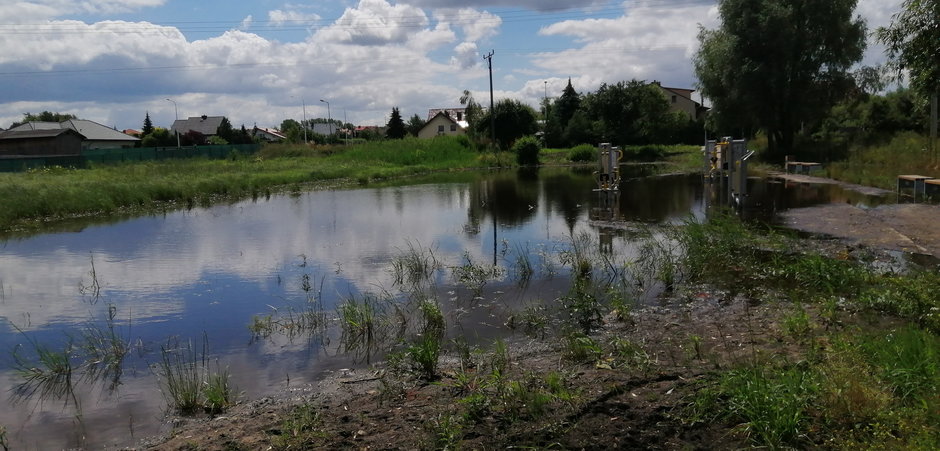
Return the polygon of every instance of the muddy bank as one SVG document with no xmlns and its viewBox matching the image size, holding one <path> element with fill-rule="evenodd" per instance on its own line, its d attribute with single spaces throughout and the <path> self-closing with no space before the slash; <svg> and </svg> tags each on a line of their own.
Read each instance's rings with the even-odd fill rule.
<svg viewBox="0 0 940 451">
<path fill-rule="evenodd" d="M 940 206 L 928 204 L 892 204 L 869 208 L 848 204 L 829 204 L 804 208 L 794 209 L 783 212 L 780 217 L 781 224 L 793 229 L 840 238 L 852 243 L 882 249 L 930 255 L 940 259 Z M 868 195 L 890 195 L 894 193 L 881 189 L 844 183 L 829 179 L 791 174 L 773 174 L 790 182 L 836 184 L 846 189 L 855 191 Z"/>
</svg>

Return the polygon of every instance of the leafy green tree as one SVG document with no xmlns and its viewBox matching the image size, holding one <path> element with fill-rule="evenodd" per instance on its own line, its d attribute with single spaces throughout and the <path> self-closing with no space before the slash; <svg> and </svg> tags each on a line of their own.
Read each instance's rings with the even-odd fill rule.
<svg viewBox="0 0 940 451">
<path fill-rule="evenodd" d="M 720 28 L 716 30 L 701 30 L 699 34 L 700 48 L 694 58 L 695 70 L 702 93 L 712 100 L 715 117 L 723 130 L 735 130 L 756 125 L 766 130 L 771 156 L 792 152 L 795 134 L 803 124 L 818 121 L 842 95 L 850 85 L 846 71 L 851 65 L 860 60 L 865 43 L 865 26 L 863 20 L 853 16 L 857 0 L 721 0 L 719 4 Z"/>
<path fill-rule="evenodd" d="M 407 132 L 404 122 L 399 111 L 398 107 L 393 107 L 391 115 L 388 124 L 387 123 L 386 137 L 392 139 L 402 139 L 406 136 Z"/>
<path fill-rule="evenodd" d="M 658 142 L 661 138 L 659 134 L 669 113 L 669 107 L 664 95 L 658 86 L 634 79 L 628 82 L 622 81 L 612 85 L 604 84 L 595 92 L 585 97 L 585 107 L 589 113 L 598 123 L 599 140 L 610 142 L 616 145 L 643 144 Z M 572 130 L 566 131 L 571 136 Z"/>
<path fill-rule="evenodd" d="M 38 114 L 24 113 L 23 121 L 11 123 L 10 129 L 29 122 L 61 122 L 73 119 L 77 119 L 77 116 L 70 114 L 66 114 L 55 112 L 44 111 Z"/>
<path fill-rule="evenodd" d="M 901 11 L 893 16 L 891 26 L 879 28 L 876 33 L 879 40 L 886 45 L 888 55 L 894 68 L 899 72 L 905 70 L 909 70 L 911 87 L 925 97 L 937 93 L 940 86 L 940 0 L 904 0 Z"/>
<path fill-rule="evenodd" d="M 143 137 L 141 143 L 141 147 L 176 147 L 177 144 L 175 135 L 171 133 L 168 129 L 160 127 L 155 127 L 151 133 Z"/>
<path fill-rule="evenodd" d="M 297 121 L 293 119 L 284 119 L 280 125 L 280 131 L 286 136 L 289 143 L 295 143 L 302 142 L 304 137 L 302 125 Z"/>
<path fill-rule="evenodd" d="M 150 134 L 155 130 L 148 112 L 146 112 L 141 133 L 142 136 L 145 137 Z"/>
<path fill-rule="evenodd" d="M 406 126 L 408 133 L 414 136 L 418 136 L 419 131 L 425 126 L 426 122 L 425 120 L 421 118 L 418 114 L 414 114 L 410 119 Z"/>
<path fill-rule="evenodd" d="M 459 100 L 460 104 L 465 107 L 464 118 L 468 124 L 467 134 L 472 138 L 476 137 L 475 132 L 478 122 L 483 114 L 483 109 L 475 100 L 472 94 L 469 90 L 464 90 L 462 95 Z"/>
<path fill-rule="evenodd" d="M 505 99 L 495 103 L 493 111 L 487 111 L 479 120 L 476 127 L 479 136 L 486 136 L 490 135 L 491 114 L 495 123 L 497 142 L 501 148 L 506 149 L 510 148 L 515 140 L 523 136 L 534 134 L 538 129 L 536 112 L 529 106 L 517 100 Z"/>
<path fill-rule="evenodd" d="M 230 122 L 227 117 L 223 117 L 218 128 L 216 133 L 218 137 L 225 141 L 224 143 L 217 143 L 220 144 L 225 144 L 234 143 L 237 139 L 235 130 Z"/>
</svg>

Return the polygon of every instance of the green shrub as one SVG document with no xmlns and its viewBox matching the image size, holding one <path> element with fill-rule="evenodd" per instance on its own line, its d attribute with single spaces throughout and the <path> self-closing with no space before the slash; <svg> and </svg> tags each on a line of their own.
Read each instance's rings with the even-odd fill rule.
<svg viewBox="0 0 940 451">
<path fill-rule="evenodd" d="M 516 157 L 517 164 L 524 166 L 539 165 L 539 154 L 541 149 L 537 140 L 531 136 L 526 136 L 517 140 L 513 146 L 512 150 Z"/>
<path fill-rule="evenodd" d="M 593 146 L 589 144 L 581 144 L 571 149 L 568 153 L 568 159 L 573 162 L 589 162 L 596 161 L 598 158 L 597 149 Z"/>
</svg>

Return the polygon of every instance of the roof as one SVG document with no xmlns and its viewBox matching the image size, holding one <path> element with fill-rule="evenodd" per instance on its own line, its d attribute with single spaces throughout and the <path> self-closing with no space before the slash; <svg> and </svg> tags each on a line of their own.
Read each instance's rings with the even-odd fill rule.
<svg viewBox="0 0 940 451">
<path fill-rule="evenodd" d="M 190 117 L 187 119 L 180 119 L 175 121 L 171 127 L 171 131 L 177 131 L 181 134 L 185 134 L 190 131 L 194 131 L 206 136 L 212 136 L 216 135 L 224 117 L 222 116 L 200 116 L 198 117 Z"/>
<path fill-rule="evenodd" d="M 104 125 L 88 120 L 76 119 L 72 119 L 61 122 L 28 122 L 10 130 L 13 131 L 25 131 L 56 130 L 71 129 L 76 131 L 86 139 L 94 141 L 138 141 L 139 139 L 135 137 L 127 135 Z"/>
<path fill-rule="evenodd" d="M 260 132 L 265 133 L 277 138 L 282 139 L 287 139 L 286 135 L 285 135 L 280 131 L 276 129 L 270 128 L 258 127 L 254 127 L 254 133 Z"/>
<path fill-rule="evenodd" d="M 85 137 L 74 130 L 68 128 L 48 129 L 39 129 L 35 130 L 31 129 L 20 129 L 19 128 L 6 131 L 0 133 L 0 140 L 28 139 L 45 138 L 53 138 L 63 134 L 73 133 L 83 138 Z"/>
<path fill-rule="evenodd" d="M 469 125 L 467 121 L 458 121 L 449 115 L 448 112 L 444 110 L 437 110 L 437 112 L 434 116 L 429 118 L 429 119 L 422 128 L 422 130 L 427 127 L 439 116 L 443 118 L 449 122 L 457 125 L 463 129 L 467 129 Z"/>
</svg>

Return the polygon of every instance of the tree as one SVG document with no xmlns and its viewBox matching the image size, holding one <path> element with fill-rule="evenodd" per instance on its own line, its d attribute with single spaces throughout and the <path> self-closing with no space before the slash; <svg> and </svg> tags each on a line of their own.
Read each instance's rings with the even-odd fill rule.
<svg viewBox="0 0 940 451">
<path fill-rule="evenodd" d="M 141 137 L 145 137 L 150 134 L 153 133 L 154 129 L 151 119 L 149 115 L 149 111 L 146 113 L 141 132 Z"/>
<path fill-rule="evenodd" d="M 77 119 L 77 116 L 70 114 L 66 114 L 55 112 L 44 111 L 38 114 L 24 113 L 23 121 L 13 123 L 10 127 L 10 129 L 29 122 L 61 122 L 73 119 Z"/>
<path fill-rule="evenodd" d="M 474 139 L 474 133 L 475 127 L 480 117 L 483 113 L 482 107 L 477 103 L 475 101 L 472 94 L 469 90 L 464 90 L 462 95 L 459 100 L 460 104 L 464 106 L 465 110 L 464 113 L 464 117 L 468 124 L 468 134 Z"/>
<path fill-rule="evenodd" d="M 887 46 L 886 50 L 893 66 L 899 73 L 904 70 L 909 71 L 911 87 L 925 97 L 936 93 L 940 86 L 940 0 L 905 0 L 901 11 L 893 16 L 890 26 L 879 28 L 876 33 L 878 40 Z"/>
<path fill-rule="evenodd" d="M 392 139 L 403 139 L 407 133 L 403 120 L 399 111 L 398 107 L 393 107 L 392 113 L 387 125 L 386 137 Z"/>
<path fill-rule="evenodd" d="M 776 156 L 792 151 L 795 136 L 801 125 L 819 120 L 851 85 L 846 70 L 861 58 L 865 43 L 865 26 L 863 20 L 852 15 L 858 0 L 721 0 L 719 4 L 720 29 L 711 31 L 702 29 L 699 34 L 700 47 L 693 60 L 702 93 L 712 100 L 714 112 L 721 126 L 727 129 L 755 124 L 766 130 L 771 155 Z"/>
<path fill-rule="evenodd" d="M 280 125 L 280 131 L 286 136 L 289 143 L 295 143 L 302 142 L 304 136 L 302 126 L 299 122 L 293 119 L 284 119 Z"/>
<path fill-rule="evenodd" d="M 568 123 L 575 113 L 581 107 L 581 97 L 574 89 L 569 78 L 567 86 L 563 90 L 562 94 L 556 102 L 553 110 L 557 117 L 557 122 L 561 129 L 567 128 Z"/>
<path fill-rule="evenodd" d="M 171 134 L 168 129 L 160 127 L 155 127 L 151 133 L 143 137 L 141 143 L 141 147 L 176 147 L 177 142 L 176 141 L 175 135 Z"/>
<path fill-rule="evenodd" d="M 222 143 L 218 144 L 224 144 L 235 143 L 237 139 L 235 131 L 232 125 L 227 117 L 223 117 L 218 128 L 217 127 L 216 135 L 220 138 L 226 142 Z"/>
<path fill-rule="evenodd" d="M 589 113 L 598 123 L 599 139 L 619 145 L 655 143 L 661 140 L 660 134 L 665 124 L 669 123 L 669 106 L 660 88 L 656 85 L 633 79 L 627 83 L 622 81 L 612 85 L 604 84 L 594 93 L 585 97 L 584 104 Z M 582 119 L 570 125 L 584 127 L 586 122 Z M 566 130 L 566 135 L 573 136 L 576 130 Z"/>
<path fill-rule="evenodd" d="M 477 123 L 477 132 L 486 137 L 490 132 L 490 115 L 495 114 L 493 118 L 496 125 L 496 139 L 501 148 L 509 149 L 515 140 L 523 136 L 534 134 L 537 130 L 537 114 L 530 106 L 524 104 L 517 100 L 505 99 L 496 103 L 493 110 L 485 113 Z"/>
<path fill-rule="evenodd" d="M 419 131 L 423 128 L 426 123 L 427 122 L 418 115 L 419 114 L 414 114 L 410 119 L 406 127 L 409 134 L 413 136 L 418 136 Z"/>
</svg>

